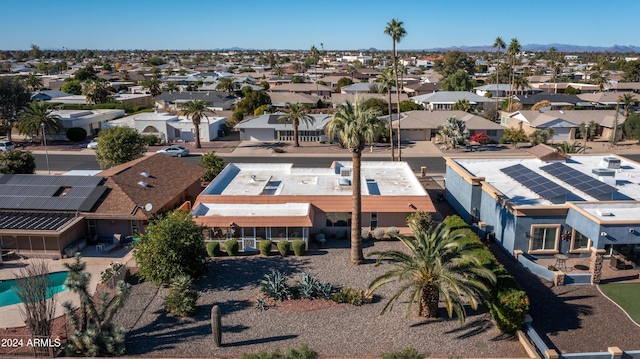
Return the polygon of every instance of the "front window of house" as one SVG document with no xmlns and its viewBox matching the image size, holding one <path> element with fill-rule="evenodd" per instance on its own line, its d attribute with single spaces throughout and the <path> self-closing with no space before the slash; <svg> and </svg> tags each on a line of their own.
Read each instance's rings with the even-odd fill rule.
<svg viewBox="0 0 640 359">
<path fill-rule="evenodd" d="M 558 248 L 559 238 L 559 233 L 560 225 L 552 225 L 550 226 L 532 226 L 531 230 L 530 239 L 530 252 L 540 251 L 543 252 L 557 252 Z"/>
</svg>

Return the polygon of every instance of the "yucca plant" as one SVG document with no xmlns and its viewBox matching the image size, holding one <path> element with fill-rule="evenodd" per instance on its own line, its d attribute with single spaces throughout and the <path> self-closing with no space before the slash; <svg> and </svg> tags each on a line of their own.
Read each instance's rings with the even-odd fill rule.
<svg viewBox="0 0 640 359">
<path fill-rule="evenodd" d="M 291 298 L 291 290 L 287 283 L 287 279 L 281 272 L 277 271 L 273 271 L 269 274 L 265 274 L 265 279 L 261 281 L 261 291 L 266 297 L 271 298 L 282 301 Z"/>
<path fill-rule="evenodd" d="M 196 309 L 196 304 L 198 297 L 198 293 L 194 288 L 192 278 L 186 275 L 180 275 L 173 278 L 169 286 L 169 294 L 164 299 L 163 304 L 166 311 L 177 316 L 183 317 L 188 316 L 194 313 Z"/>
</svg>

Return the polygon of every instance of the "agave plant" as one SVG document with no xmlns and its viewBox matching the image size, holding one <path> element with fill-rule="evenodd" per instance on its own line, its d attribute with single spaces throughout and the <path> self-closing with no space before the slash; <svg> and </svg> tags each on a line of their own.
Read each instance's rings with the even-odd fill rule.
<svg viewBox="0 0 640 359">
<path fill-rule="evenodd" d="M 297 284 L 297 288 L 299 293 L 302 298 L 307 299 L 311 299 L 316 298 L 316 290 L 318 281 L 309 273 L 302 273 L 299 278 Z"/>
<path fill-rule="evenodd" d="M 319 298 L 327 299 L 331 299 L 332 294 L 333 290 L 333 286 L 329 283 L 325 283 L 317 281 L 316 284 L 315 288 L 316 294 Z"/>
<path fill-rule="evenodd" d="M 261 281 L 261 291 L 266 297 L 271 298 L 282 301 L 290 298 L 291 294 L 291 290 L 287 283 L 287 279 L 281 272 L 277 271 L 273 271 L 269 274 L 265 274 L 265 279 Z"/>
</svg>

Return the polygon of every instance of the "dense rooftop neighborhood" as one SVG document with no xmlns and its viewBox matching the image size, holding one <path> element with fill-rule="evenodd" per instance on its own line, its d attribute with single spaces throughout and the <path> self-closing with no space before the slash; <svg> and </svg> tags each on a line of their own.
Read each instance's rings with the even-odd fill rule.
<svg viewBox="0 0 640 359">
<path fill-rule="evenodd" d="M 103 345 L 101 355 L 127 354 L 168 356 L 187 355 L 238 356 L 243 346 L 250 351 L 277 348 L 279 339 L 290 345 L 314 344 L 313 329 L 297 334 L 300 327 L 317 327 L 328 339 L 350 324 L 371 331 L 371 338 L 348 349 L 318 340 L 321 355 L 330 357 L 371 356 L 381 351 L 404 349 L 387 340 L 398 332 L 380 332 L 385 317 L 373 319 L 389 303 L 417 302 L 420 324 L 393 319 L 388 327 L 409 333 L 400 343 L 428 349 L 425 336 L 444 335 L 433 341 L 477 346 L 479 353 L 449 349 L 432 355 L 504 357 L 640 358 L 640 326 L 631 306 L 616 307 L 603 300 L 590 310 L 568 310 L 554 318 L 544 317 L 544 300 L 565 301 L 572 285 L 599 301 L 618 281 L 630 286 L 621 292 L 640 293 L 640 163 L 617 152 L 623 142 L 633 153 L 640 136 L 640 57 L 634 53 L 562 53 L 551 47 L 545 51 L 525 52 L 514 38 L 505 54 L 497 38 L 494 52 L 432 51 L 335 51 L 313 46 L 307 51 L 152 51 L 44 50 L 33 44 L 30 51 L 0 50 L 0 267 L 0 287 L 22 267 L 35 268 L 34 258 L 49 258 L 52 267 L 74 274 L 73 258 L 81 252 L 94 276 L 84 287 L 109 289 L 116 322 L 130 332 L 111 348 L 97 339 L 80 341 L 76 333 L 46 333 L 47 338 L 62 337 L 74 354 L 94 353 L 85 344 Z M 408 299 L 390 292 L 382 263 L 404 269 L 409 257 L 417 261 L 430 259 L 456 283 L 435 288 L 429 280 Z M 44 153 L 49 173 L 49 148 L 67 147 L 95 157 L 102 170 L 89 173 L 50 174 L 34 165 Z M 614 317 L 626 332 L 578 344 L 557 332 L 570 336 L 581 326 L 556 330 L 548 323 L 581 320 L 592 314 Z M 238 161 L 215 152 L 226 142 L 253 150 L 254 161 Z M 35 335 L 16 314 L 0 325 L 0 335 Z M 441 174 L 410 166 L 406 158 L 444 158 L 445 169 Z M 443 311 L 478 326 L 477 333 L 454 337 L 452 324 Z M 191 334 L 172 343 L 162 320 L 181 316 L 192 318 L 173 324 Z M 305 155 L 332 159 L 329 167 L 306 166 Z M 473 342 L 475 334 L 488 341 L 506 334 L 491 349 Z M 200 157 L 200 165 L 170 156 L 168 149 L 180 151 L 177 157 Z M 0 316 L 19 305 L 0 302 Z M 280 275 L 308 275 L 294 284 Z M 290 162 L 263 160 L 285 153 Z M 347 324 L 322 324 L 343 316 Z M 189 339 L 203 348 L 187 352 Z M 131 272 L 135 285 L 119 282 Z M 266 338 L 248 338 L 258 331 L 270 333 Z M 222 333 L 237 342 L 220 343 Z M 413 270 L 416 282 L 428 275 Z M 382 339 L 385 344 L 378 352 L 372 346 Z M 275 329 L 276 311 L 284 324 Z M 169 277 L 169 264 L 181 257 Z M 281 280 L 281 293 L 271 283 Z"/>
</svg>

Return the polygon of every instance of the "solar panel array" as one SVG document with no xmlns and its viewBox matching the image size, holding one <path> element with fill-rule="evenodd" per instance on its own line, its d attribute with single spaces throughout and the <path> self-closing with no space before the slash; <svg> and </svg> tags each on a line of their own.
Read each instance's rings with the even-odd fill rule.
<svg viewBox="0 0 640 359">
<path fill-rule="evenodd" d="M 520 164 L 517 164 L 512 166 L 501 169 L 501 172 L 515 180 L 528 189 L 534 192 L 544 199 L 550 200 L 567 195 L 571 191 L 544 177 L 524 166 Z"/>
<path fill-rule="evenodd" d="M 79 211 L 90 211 L 95 204 L 108 188 L 100 185 L 105 179 L 101 177 L 83 176 L 47 176 L 25 175 L 2 175 L 0 179 L 0 209 L 10 210 Z"/>
<path fill-rule="evenodd" d="M 13 212 L 0 212 L 0 229 L 7 230 L 57 230 L 75 217 L 75 214 L 51 213 L 35 213 Z"/>
<path fill-rule="evenodd" d="M 581 191 L 595 198 L 600 198 L 604 196 L 607 196 L 616 191 L 616 188 L 586 174 L 561 163 L 554 163 L 540 168 L 542 170 Z"/>
</svg>

